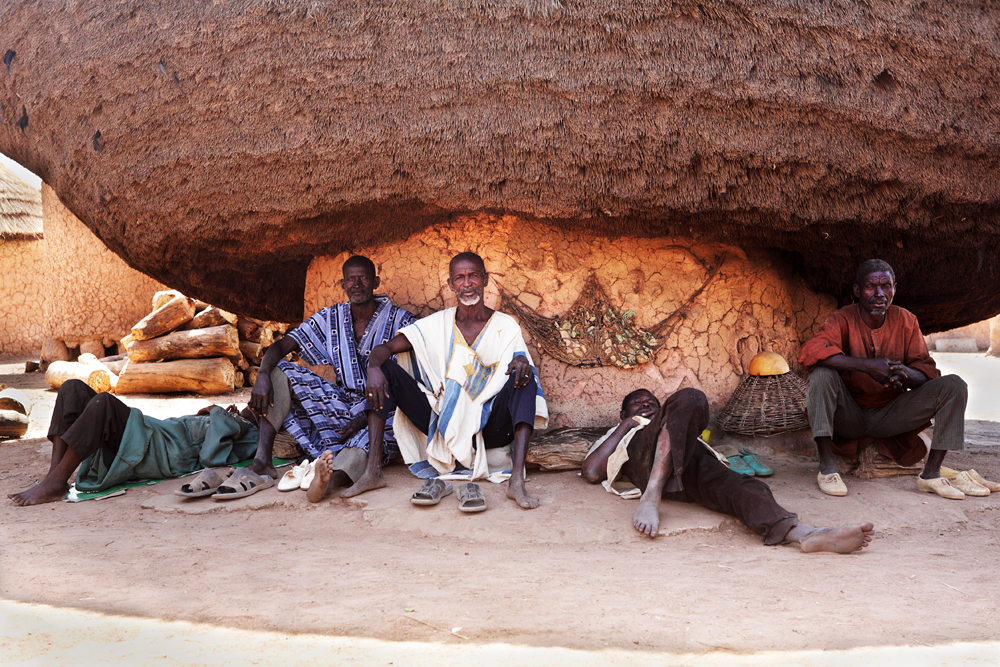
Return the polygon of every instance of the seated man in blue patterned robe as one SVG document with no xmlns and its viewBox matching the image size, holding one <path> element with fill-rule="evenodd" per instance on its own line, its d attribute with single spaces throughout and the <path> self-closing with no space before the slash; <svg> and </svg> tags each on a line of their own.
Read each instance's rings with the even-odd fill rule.
<svg viewBox="0 0 1000 667">
<path fill-rule="evenodd" d="M 248 468 L 259 474 L 277 475 L 272 463 L 273 442 L 277 432 L 283 425 L 310 458 L 319 458 L 326 450 L 333 454 L 334 479 L 323 493 L 309 499 L 316 501 L 336 486 L 349 486 L 365 470 L 369 445 L 365 408 L 365 387 L 368 358 L 373 348 L 392 339 L 401 328 L 416 321 L 412 314 L 392 304 L 386 296 L 373 294 L 380 283 L 374 263 L 366 257 L 354 256 L 344 262 L 341 286 L 350 301 L 322 309 L 269 348 L 263 358 L 248 407 L 259 418 L 260 434 L 255 458 Z M 310 366 L 331 367 L 336 376 L 331 381 L 308 369 L 281 359 L 296 350 Z M 379 448 L 386 460 L 398 451 L 394 436 L 387 423 L 383 447 Z"/>
</svg>

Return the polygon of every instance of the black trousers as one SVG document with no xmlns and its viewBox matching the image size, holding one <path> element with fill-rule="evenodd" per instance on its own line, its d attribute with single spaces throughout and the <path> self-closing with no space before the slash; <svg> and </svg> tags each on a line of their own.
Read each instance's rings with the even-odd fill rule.
<svg viewBox="0 0 1000 667">
<path fill-rule="evenodd" d="M 66 382 L 59 388 L 48 432 L 49 439 L 59 436 L 83 460 L 101 450 L 108 461 L 117 454 L 131 411 L 124 403 L 111 394 L 96 392 L 80 380 L 73 379 Z"/>
<path fill-rule="evenodd" d="M 697 503 L 711 510 L 733 516 L 762 537 L 766 545 L 779 544 L 798 522 L 798 516 L 777 504 L 768 485 L 759 479 L 742 475 L 725 466 L 696 439 L 709 424 L 709 405 L 704 393 L 687 387 L 668 397 L 649 424 L 632 439 L 628 446 L 629 459 L 621 470 L 636 486 L 645 491 L 652 470 L 658 436 L 663 427 L 669 432 L 673 472 L 664 485 L 663 499 Z"/>
<path fill-rule="evenodd" d="M 513 441 L 515 425 L 523 423 L 534 424 L 537 383 L 533 375 L 524 387 L 515 388 L 513 373 L 494 399 L 489 417 L 482 431 L 486 449 L 506 446 Z M 377 413 L 385 420 L 394 409 L 400 409 L 420 431 L 426 434 L 429 428 L 432 411 L 425 395 L 420 389 L 416 381 L 393 360 L 388 360 L 380 367 L 387 380 L 390 398 Z M 365 409 L 370 410 L 371 406 L 366 403 Z"/>
</svg>

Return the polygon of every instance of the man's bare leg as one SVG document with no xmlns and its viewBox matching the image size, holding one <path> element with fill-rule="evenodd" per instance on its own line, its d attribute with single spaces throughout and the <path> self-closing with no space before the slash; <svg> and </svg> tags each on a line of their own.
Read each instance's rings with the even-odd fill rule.
<svg viewBox="0 0 1000 667">
<path fill-rule="evenodd" d="M 512 447 L 512 472 L 507 487 L 507 496 L 518 504 L 521 508 L 528 509 L 537 508 L 541 504 L 526 491 L 524 476 L 524 467 L 528 442 L 533 431 L 533 425 L 526 423 L 520 423 L 515 426 L 514 433 L 514 441 Z"/>
<path fill-rule="evenodd" d="M 368 410 L 369 453 L 366 468 L 360 479 L 350 487 L 341 493 L 341 497 L 349 498 L 371 490 L 385 487 L 387 483 L 382 472 L 383 444 L 385 421 L 373 410 Z"/>
<path fill-rule="evenodd" d="M 658 435 L 654 460 L 649 480 L 633 518 L 633 525 L 636 530 L 651 537 L 656 537 L 658 532 L 659 518 L 659 507 L 665 482 L 673 472 L 671 447 L 669 434 L 665 422 Z"/>
<path fill-rule="evenodd" d="M 254 460 L 246 468 L 260 475 L 268 475 L 273 479 L 277 479 L 277 472 L 272 460 L 274 439 L 276 435 L 276 430 L 266 418 L 258 418 L 259 437 L 257 449 Z"/>
<path fill-rule="evenodd" d="M 49 473 L 53 472 L 65 454 L 68 447 L 63 439 L 59 436 L 54 436 L 52 440 L 52 450 Z"/>
<path fill-rule="evenodd" d="M 817 528 L 804 524 L 798 524 L 792 528 L 786 536 L 786 540 L 790 542 L 797 542 L 804 553 L 823 552 L 829 552 L 845 554 L 859 551 L 870 544 L 873 530 L 873 523 L 868 523 L 837 527 L 825 527 Z"/>
<path fill-rule="evenodd" d="M 65 447 L 63 455 L 53 470 L 51 470 L 43 480 L 34 486 L 20 493 L 7 495 L 18 506 L 26 506 L 58 501 L 64 499 L 69 489 L 68 479 L 81 463 L 81 459 L 71 447 Z"/>
<path fill-rule="evenodd" d="M 330 494 L 333 489 L 349 485 L 351 481 L 349 476 L 342 470 L 334 471 L 332 467 L 334 456 L 330 450 L 325 450 L 315 464 L 315 474 L 312 482 L 307 492 L 307 499 L 313 503 L 319 502 Z"/>
<path fill-rule="evenodd" d="M 837 462 L 833 452 L 833 440 L 829 437 L 817 437 L 814 439 L 817 446 L 820 472 L 825 475 L 833 474 L 838 472 Z"/>
</svg>

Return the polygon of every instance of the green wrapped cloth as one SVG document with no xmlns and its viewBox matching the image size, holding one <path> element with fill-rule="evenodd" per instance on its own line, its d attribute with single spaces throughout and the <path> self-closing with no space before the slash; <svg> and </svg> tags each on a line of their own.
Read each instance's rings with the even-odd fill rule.
<svg viewBox="0 0 1000 667">
<path fill-rule="evenodd" d="M 205 468 L 231 465 L 252 457 L 256 450 L 259 430 L 246 421 L 216 405 L 207 416 L 186 416 L 161 420 L 144 415 L 140 410 L 132 408 L 120 446 L 113 456 L 103 447 L 81 463 L 75 485 L 79 492 L 99 492 L 131 480 L 144 479 L 159 479 L 177 477 Z"/>
</svg>

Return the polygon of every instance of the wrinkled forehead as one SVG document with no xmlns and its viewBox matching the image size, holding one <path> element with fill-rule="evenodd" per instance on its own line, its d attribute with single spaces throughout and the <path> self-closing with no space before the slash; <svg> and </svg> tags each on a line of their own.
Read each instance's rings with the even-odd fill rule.
<svg viewBox="0 0 1000 667">
<path fill-rule="evenodd" d="M 484 275 L 484 271 L 474 260 L 460 259 L 449 266 L 449 276 L 453 277 L 461 275 L 477 274 L 481 276 Z"/>
<path fill-rule="evenodd" d="M 891 273 L 884 271 L 876 271 L 866 274 L 862 282 L 860 283 L 862 286 L 870 284 L 878 284 L 882 285 L 887 284 L 894 284 L 894 279 Z"/>
</svg>

